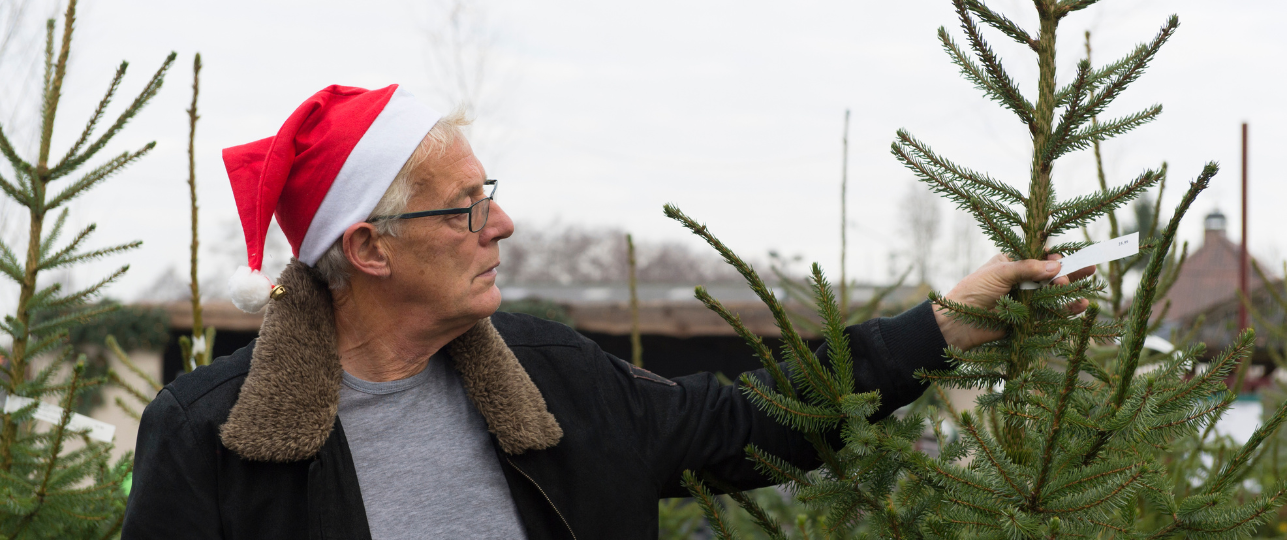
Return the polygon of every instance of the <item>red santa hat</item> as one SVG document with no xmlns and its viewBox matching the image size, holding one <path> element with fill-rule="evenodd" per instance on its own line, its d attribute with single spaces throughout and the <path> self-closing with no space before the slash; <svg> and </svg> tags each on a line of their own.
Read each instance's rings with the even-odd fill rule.
<svg viewBox="0 0 1287 540">
<path fill-rule="evenodd" d="M 351 224 L 366 220 L 401 168 L 442 115 L 414 99 L 412 95 L 394 85 L 375 90 L 332 85 L 316 93 L 296 109 L 275 136 L 223 150 L 223 159 L 229 176 L 247 244 L 248 266 L 238 268 L 229 283 L 232 302 L 243 311 L 258 312 L 268 301 L 274 285 L 261 273 L 267 229 L 274 214 L 297 259 L 311 267 Z"/>
</svg>

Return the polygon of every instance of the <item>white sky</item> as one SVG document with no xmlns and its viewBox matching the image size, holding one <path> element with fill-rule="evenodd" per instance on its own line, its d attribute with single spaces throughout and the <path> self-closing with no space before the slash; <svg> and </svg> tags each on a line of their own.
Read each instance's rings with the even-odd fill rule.
<svg viewBox="0 0 1287 540">
<path fill-rule="evenodd" d="M 934 37 L 941 25 L 963 42 L 948 0 L 767 2 L 756 0 L 619 2 L 494 0 L 483 3 L 496 36 L 497 91 L 506 105 L 478 121 L 476 149 L 492 177 L 504 180 L 499 201 L 518 222 L 538 225 L 552 221 L 622 227 L 645 239 L 687 238 L 687 233 L 661 214 L 662 203 L 675 202 L 743 255 L 761 259 L 770 248 L 822 262 L 832 275 L 838 272 L 840 137 L 844 108 L 851 108 L 849 272 L 861 279 L 885 280 L 889 250 L 901 248 L 899 205 L 913 178 L 887 150 L 896 130 L 903 126 L 947 157 L 1026 189 L 1030 149 L 1026 129 L 1008 112 L 985 99 L 958 75 Z M 203 244 L 214 245 L 236 213 L 219 154 L 222 148 L 270 136 L 301 101 L 329 83 L 375 88 L 398 82 L 433 105 L 443 107 L 441 86 L 428 75 L 426 29 L 438 25 L 419 1 L 86 0 L 81 11 L 54 147 L 58 156 L 76 136 L 121 58 L 132 64 L 113 111 L 120 111 L 171 49 L 180 54 L 161 93 L 97 160 L 157 140 L 153 154 L 73 205 L 74 222 L 99 224 L 94 246 L 142 239 L 144 248 L 77 271 L 76 280 L 83 283 L 125 262 L 133 269 L 108 295 L 128 299 L 139 297 L 171 265 L 187 273 L 188 220 L 186 146 L 192 53 L 200 51 L 204 60 L 197 153 Z M 1279 1 L 1107 0 L 1064 21 L 1060 53 L 1060 81 L 1067 81 L 1082 52 L 1082 31 L 1093 30 L 1096 65 L 1114 59 L 1152 37 L 1171 12 L 1179 15 L 1182 27 L 1145 75 L 1108 110 L 1113 118 L 1159 102 L 1166 107 L 1161 119 L 1103 146 L 1110 182 L 1120 184 L 1166 159 L 1172 170 L 1165 215 L 1207 160 L 1220 161 L 1224 170 L 1198 202 L 1181 235 L 1197 244 L 1203 214 L 1218 206 L 1237 224 L 1240 122 L 1251 122 L 1251 247 L 1259 257 L 1275 262 L 1287 254 L 1284 172 L 1272 165 L 1287 142 L 1287 106 L 1282 98 L 1287 39 L 1278 22 L 1287 19 L 1287 3 Z M 1087 150 L 1059 161 L 1055 175 L 1061 199 L 1096 189 L 1092 156 Z M 1035 92 L 1035 57 L 993 31 L 987 34 L 1026 94 Z M 1036 25 L 1030 1 L 994 0 L 988 4 L 1031 29 Z M 0 96 L 0 120 L 26 104 L 7 91 Z M 9 237 L 21 224 L 10 206 L 5 216 Z"/>
</svg>

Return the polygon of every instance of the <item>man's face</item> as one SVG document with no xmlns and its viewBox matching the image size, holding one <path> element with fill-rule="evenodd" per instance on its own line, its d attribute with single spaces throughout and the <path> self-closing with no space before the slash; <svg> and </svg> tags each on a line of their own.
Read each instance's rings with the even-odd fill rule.
<svg viewBox="0 0 1287 540">
<path fill-rule="evenodd" d="M 426 217 L 404 220 L 399 236 L 385 238 L 390 253 L 391 285 L 402 301 L 424 310 L 424 315 L 445 322 L 458 321 L 466 324 L 490 316 L 499 307 L 501 296 L 496 284 L 496 269 L 500 262 L 499 241 L 510 236 L 514 231 L 513 221 L 493 200 L 486 226 L 477 233 L 470 232 L 468 214 Z M 467 207 L 485 196 L 484 185 L 485 171 L 462 136 L 441 157 L 431 156 L 412 173 L 413 194 L 405 211 L 410 212 L 425 210 Z"/>
</svg>

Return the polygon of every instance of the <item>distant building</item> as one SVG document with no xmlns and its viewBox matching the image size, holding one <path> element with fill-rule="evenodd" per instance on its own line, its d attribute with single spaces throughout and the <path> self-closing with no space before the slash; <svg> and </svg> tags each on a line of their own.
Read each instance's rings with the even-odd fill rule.
<svg viewBox="0 0 1287 540">
<path fill-rule="evenodd" d="M 1214 355 L 1230 344 L 1238 332 L 1240 247 L 1229 239 L 1226 233 L 1226 217 L 1217 210 L 1206 216 L 1203 243 L 1197 250 L 1190 253 L 1169 293 L 1154 305 L 1154 316 L 1160 315 L 1169 301 L 1169 307 L 1164 314 L 1159 332 L 1165 338 L 1174 331 L 1182 335 L 1192 329 L 1202 319 L 1193 339 L 1207 343 L 1207 355 Z M 1264 283 L 1248 266 L 1248 287 L 1253 303 L 1274 314 Z M 1267 332 L 1257 333 L 1257 349 L 1252 361 L 1258 364 L 1271 364 L 1264 348 L 1269 344 L 1266 340 Z M 1273 267 L 1260 266 L 1273 281 L 1270 285 L 1281 288 L 1281 280 L 1272 276 Z M 1280 311 L 1276 320 L 1282 321 Z"/>
</svg>

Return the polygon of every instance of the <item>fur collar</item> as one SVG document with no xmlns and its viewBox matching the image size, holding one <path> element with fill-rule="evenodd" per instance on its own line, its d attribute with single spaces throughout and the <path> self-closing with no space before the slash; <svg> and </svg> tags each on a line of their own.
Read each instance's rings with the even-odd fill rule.
<svg viewBox="0 0 1287 540">
<path fill-rule="evenodd" d="M 294 259 L 279 278 L 287 292 L 269 305 L 252 357 L 250 369 L 236 403 L 219 431 L 224 445 L 243 458 L 254 461 L 289 462 L 312 458 L 330 435 L 337 415 L 342 369 L 338 358 L 331 299 L 328 288 L 313 269 Z M 562 429 L 547 408 L 542 395 L 490 321 L 486 318 L 447 346 L 469 397 L 506 453 L 513 455 L 554 446 L 562 438 Z"/>
</svg>

